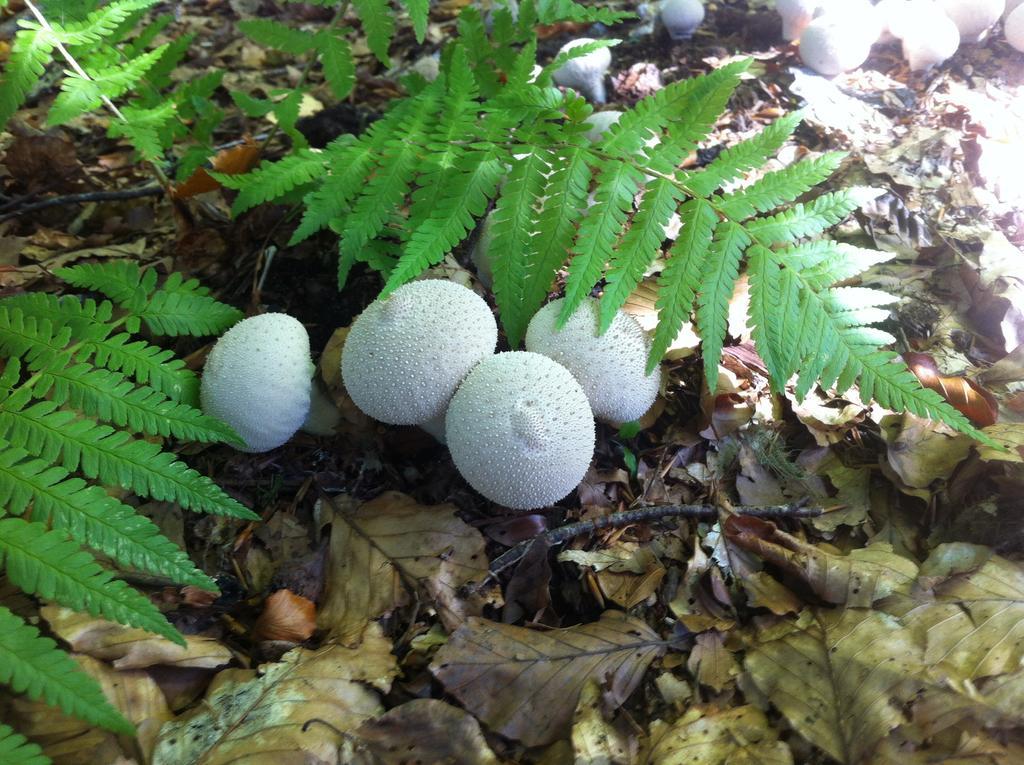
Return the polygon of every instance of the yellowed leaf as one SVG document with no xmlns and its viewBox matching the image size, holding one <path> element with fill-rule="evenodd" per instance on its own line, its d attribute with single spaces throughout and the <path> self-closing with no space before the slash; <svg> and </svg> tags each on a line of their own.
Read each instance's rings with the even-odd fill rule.
<svg viewBox="0 0 1024 765">
<path fill-rule="evenodd" d="M 326 589 L 317 622 L 345 645 L 356 641 L 369 621 L 409 601 L 409 591 L 415 589 L 427 600 L 433 601 L 444 624 L 450 629 L 457 627 L 467 616 L 482 612 L 483 598 L 458 591 L 468 582 L 484 580 L 488 573 L 484 539 L 480 532 L 455 517 L 455 505 L 421 506 L 405 494 L 388 492 L 358 507 L 334 499 L 337 510 L 329 517 L 332 525 Z"/>
<path fill-rule="evenodd" d="M 646 623 L 609 610 L 597 622 L 546 632 L 471 618 L 451 636 L 449 642 L 438 651 L 430 670 L 468 710 L 497 733 L 523 742 L 526 746 L 541 746 L 568 735 L 581 690 L 590 677 L 603 681 L 607 697 L 615 706 L 623 703 L 641 681 L 649 664 L 667 645 Z"/>
<path fill-rule="evenodd" d="M 784 714 L 792 727 L 806 739 L 845 765 L 864 762 L 882 738 L 903 721 L 902 704 L 917 692 L 920 682 L 913 678 L 923 670 L 923 654 L 911 632 L 890 615 L 864 609 L 846 609 L 842 611 L 805 611 L 798 619 L 766 633 L 746 656 L 745 667 L 759 690 Z"/>
<path fill-rule="evenodd" d="M 998 423 L 983 429 L 983 432 L 998 444 L 1003 446 L 1005 450 L 999 449 L 983 444 L 976 444 L 979 456 L 986 461 L 1002 461 L 1020 463 L 1024 463 L 1024 423 Z"/>
<path fill-rule="evenodd" d="M 225 670 L 216 677 L 203 704 L 163 727 L 155 749 L 153 765 L 245 765 L 335 762 L 345 734 L 383 711 L 378 692 L 388 691 L 398 668 L 390 651 L 391 645 L 374 623 L 368 627 L 358 648 L 330 644 L 318 650 L 293 649 L 281 661 L 255 670 Z"/>
<path fill-rule="evenodd" d="M 721 692 L 738 674 L 739 668 L 732 652 L 726 648 L 724 635 L 716 630 L 698 634 L 688 660 L 688 668 L 700 684 Z"/>
<path fill-rule="evenodd" d="M 692 708 L 682 718 L 670 725 L 657 720 L 651 727 L 651 750 L 646 762 L 652 765 L 792 765 L 793 759 L 788 747 L 778 740 L 778 735 L 761 711 L 751 705 L 724 710 Z"/>
<path fill-rule="evenodd" d="M 116 669 L 141 669 L 158 665 L 210 669 L 222 667 L 231 662 L 233 655 L 228 648 L 215 639 L 197 636 L 186 636 L 186 647 L 180 646 L 144 630 L 130 628 L 85 614 L 56 606 L 46 606 L 41 609 L 41 615 L 49 624 L 52 630 L 71 646 L 74 651 L 111 662 Z"/>
<path fill-rule="evenodd" d="M 888 464 L 908 487 L 915 489 L 927 489 L 936 481 L 948 479 L 957 465 L 969 455 L 974 444 L 970 437 L 957 433 L 945 425 L 907 413 L 902 415 L 883 418 L 881 432 L 888 445 L 887 454 Z"/>
<path fill-rule="evenodd" d="M 627 734 L 606 718 L 603 710 L 601 688 L 597 680 L 590 680 L 583 687 L 575 713 L 572 731 L 572 741 L 575 765 L 628 765 L 636 761 L 636 738 Z"/>
</svg>

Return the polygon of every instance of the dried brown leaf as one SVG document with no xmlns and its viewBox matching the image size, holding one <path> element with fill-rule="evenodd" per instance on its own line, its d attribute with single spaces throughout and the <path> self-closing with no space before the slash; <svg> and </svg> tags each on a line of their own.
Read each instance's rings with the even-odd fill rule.
<svg viewBox="0 0 1024 765">
<path fill-rule="evenodd" d="M 910 631 L 889 615 L 864 609 L 846 609 L 842 611 L 805 611 L 798 620 L 762 633 L 762 641 L 749 652 L 744 665 L 759 690 L 784 714 L 793 728 L 814 745 L 845 765 L 865 762 L 881 739 L 904 720 L 900 706 L 919 689 L 914 677 L 923 671 L 921 650 Z"/>
<path fill-rule="evenodd" d="M 607 718 L 604 712 L 600 684 L 595 680 L 590 680 L 584 686 L 575 712 L 572 733 L 572 741 L 575 765 L 628 765 L 636 761 L 637 737 L 628 735 Z"/>
<path fill-rule="evenodd" d="M 436 655 L 430 670 L 466 708 L 496 732 L 532 747 L 547 744 L 568 735 L 581 690 L 589 678 L 601 680 L 611 703 L 619 706 L 635 689 L 652 660 L 664 650 L 666 643 L 646 624 L 617 612 L 605 612 L 598 622 L 545 632 L 472 618 L 457 630 Z"/>
<path fill-rule="evenodd" d="M 488 573 L 484 538 L 479 532 L 455 517 L 455 505 L 422 506 L 408 496 L 395 492 L 388 492 L 358 507 L 334 499 L 335 513 L 329 518 L 332 525 L 326 591 L 318 619 L 319 626 L 329 629 L 335 638 L 347 645 L 358 639 L 368 622 L 408 602 L 410 588 L 435 604 L 442 621 L 450 629 L 457 627 L 467 616 L 480 613 L 483 599 L 459 592 L 470 581 L 481 581 Z"/>
<path fill-rule="evenodd" d="M 387 691 L 398 668 L 390 651 L 391 645 L 376 625 L 369 626 L 358 649 L 332 644 L 315 651 L 299 648 L 291 651 L 279 662 L 262 666 L 259 670 L 226 670 L 217 676 L 201 706 L 162 727 L 152 765 L 235 765 L 239 763 L 277 765 L 316 762 L 335 762 L 343 735 L 383 711 L 377 691 Z"/>
<path fill-rule="evenodd" d="M 744 549 L 753 552 L 805 581 L 817 595 L 828 602 L 853 607 L 865 607 L 893 593 L 909 590 L 917 573 L 917 564 L 895 553 L 889 544 L 879 543 L 851 551 L 848 555 L 840 555 L 803 541 L 779 529 L 772 523 L 754 517 L 731 515 L 725 523 L 725 534 L 729 540 Z"/>
<path fill-rule="evenodd" d="M 739 668 L 732 652 L 725 647 L 725 635 L 717 631 L 709 631 L 698 635 L 688 660 L 687 667 L 700 684 L 711 688 L 720 693 L 735 677 L 739 672 Z"/>
<path fill-rule="evenodd" d="M 284 589 L 275 592 L 266 599 L 263 610 L 257 620 L 252 632 L 253 638 L 257 640 L 282 641 L 297 643 L 308 640 L 316 629 L 316 609 L 311 600 Z"/>
<path fill-rule="evenodd" d="M 784 765 L 792 765 L 793 759 L 788 747 L 778 740 L 778 734 L 769 724 L 764 714 L 754 706 L 742 706 L 725 710 L 692 708 L 672 726 L 657 720 L 651 728 L 652 747 L 647 762 L 651 765 Z"/>
</svg>

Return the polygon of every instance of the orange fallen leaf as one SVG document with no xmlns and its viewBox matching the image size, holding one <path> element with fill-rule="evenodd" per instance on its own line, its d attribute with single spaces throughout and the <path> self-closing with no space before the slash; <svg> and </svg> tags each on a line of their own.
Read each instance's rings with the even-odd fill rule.
<svg viewBox="0 0 1024 765">
<path fill-rule="evenodd" d="M 281 589 L 269 596 L 253 630 L 253 636 L 258 640 L 286 641 L 296 643 L 303 642 L 311 637 L 316 627 L 316 608 L 313 602 L 286 589 Z"/>
<path fill-rule="evenodd" d="M 247 172 L 258 162 L 261 148 L 250 136 L 246 136 L 243 143 L 220 151 L 212 159 L 210 164 L 213 170 L 226 174 L 241 174 Z M 178 199 L 183 199 L 219 189 L 221 185 L 201 166 L 184 182 L 174 187 L 173 196 Z"/>
<path fill-rule="evenodd" d="M 910 369 L 924 386 L 936 392 L 978 427 L 987 427 L 997 422 L 998 404 L 993 395 L 971 379 L 961 376 L 945 376 L 941 374 L 933 357 L 924 353 L 909 352 L 902 355 Z"/>
</svg>

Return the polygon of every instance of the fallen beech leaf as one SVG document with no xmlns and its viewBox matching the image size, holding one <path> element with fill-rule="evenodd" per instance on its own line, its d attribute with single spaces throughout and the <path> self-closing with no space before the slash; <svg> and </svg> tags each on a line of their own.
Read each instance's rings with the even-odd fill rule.
<svg viewBox="0 0 1024 765">
<path fill-rule="evenodd" d="M 651 765 L 775 765 L 792 765 L 793 759 L 788 746 L 778 740 L 778 733 L 772 728 L 764 714 L 754 706 L 743 706 L 724 710 L 693 708 L 672 725 L 656 720 L 651 727 L 651 748 L 649 756 L 645 761 Z"/>
<path fill-rule="evenodd" d="M 993 395 L 973 380 L 962 376 L 945 376 L 941 374 L 933 357 L 927 353 L 908 352 L 902 355 L 910 369 L 925 387 L 935 391 L 980 429 L 996 423 L 998 414 L 998 403 Z"/>
<path fill-rule="evenodd" d="M 210 164 L 214 171 L 226 174 L 241 174 L 249 171 L 259 160 L 261 148 L 250 136 L 245 136 L 243 143 L 220 151 L 211 158 Z M 173 192 L 175 198 L 184 199 L 221 188 L 221 184 L 212 177 L 205 168 L 200 167 L 185 181 L 175 186 Z"/>
<path fill-rule="evenodd" d="M 444 763 L 448 765 L 498 765 L 499 761 L 485 741 L 478 722 L 465 711 L 435 699 L 418 699 L 404 703 L 380 716 L 366 721 L 353 733 L 357 743 L 353 753 L 341 760 L 348 765 L 409 765 L 413 763 Z"/>
<path fill-rule="evenodd" d="M 913 489 L 929 489 L 934 482 L 948 479 L 959 464 L 968 457 L 975 443 L 970 437 L 957 433 L 942 423 L 918 417 L 909 413 L 884 417 L 881 424 L 881 433 L 887 444 L 886 461 L 905 486 L 897 486 L 907 493 L 918 495 Z"/>
<path fill-rule="evenodd" d="M 897 615 L 926 647 L 924 662 L 962 680 L 973 680 L 1019 670 L 1024 660 L 1024 567 L 978 546 L 956 543 L 938 546 L 922 566 L 921 583 L 931 589 L 923 597 L 914 600 L 903 598 L 886 605 L 887 610 Z"/>
<path fill-rule="evenodd" d="M 636 737 L 628 735 L 615 726 L 614 722 L 607 719 L 603 711 L 601 687 L 597 680 L 589 680 L 583 687 L 575 713 L 571 738 L 576 762 L 581 765 L 613 765 L 636 762 Z"/>
<path fill-rule="evenodd" d="M 280 662 L 261 666 L 259 670 L 225 670 L 216 677 L 202 705 L 162 727 L 154 753 L 153 765 L 233 765 L 240 762 L 259 763 L 284 763 L 336 762 L 338 749 L 344 733 L 350 732 L 365 721 L 384 712 L 377 691 L 387 692 L 398 669 L 389 642 L 375 624 L 369 626 L 358 649 L 331 644 L 315 651 L 298 648 L 287 653 Z"/>
<path fill-rule="evenodd" d="M 358 639 L 369 621 L 410 601 L 407 587 L 415 587 L 423 597 L 435 603 L 442 621 L 450 629 L 457 627 L 468 614 L 480 613 L 484 599 L 459 593 L 459 589 L 470 581 L 482 581 L 488 574 L 484 537 L 479 532 L 456 517 L 454 505 L 423 506 L 399 492 L 388 492 L 355 508 L 340 499 L 333 500 L 336 510 L 329 520 L 332 524 L 326 590 L 318 619 L 319 626 L 330 629 L 334 637 L 347 645 Z"/>
<path fill-rule="evenodd" d="M 145 630 L 130 628 L 86 614 L 53 605 L 43 607 L 40 612 L 54 633 L 70 645 L 74 651 L 111 662 L 116 669 L 143 669 L 159 665 L 166 666 L 211 669 L 222 667 L 233 661 L 233 654 L 226 646 L 211 638 L 191 635 L 185 636 L 186 646 L 182 647 Z"/>
<path fill-rule="evenodd" d="M 915 694 L 921 684 L 913 676 L 922 670 L 922 652 L 911 632 L 890 615 L 864 609 L 847 609 L 840 611 L 806 611 L 795 621 L 766 631 L 763 642 L 754 646 L 745 659 L 745 668 L 758 688 L 781 711 L 795 731 L 845 765 L 864 763 L 882 738 L 905 720 L 900 706 Z"/>
<path fill-rule="evenodd" d="M 286 589 L 282 589 L 275 592 L 267 598 L 264 607 L 253 628 L 253 639 L 258 640 L 281 641 L 296 643 L 300 643 L 310 638 L 316 628 L 316 608 L 313 602 Z"/>
<path fill-rule="evenodd" d="M 852 551 L 847 555 L 835 554 L 803 541 L 779 529 L 771 522 L 748 516 L 730 515 L 725 524 L 725 535 L 731 542 L 777 565 L 806 582 L 818 596 L 831 603 L 860 607 L 866 607 L 878 600 L 894 593 L 908 590 L 918 572 L 917 564 L 895 553 L 888 543 L 877 543 Z"/>
<path fill-rule="evenodd" d="M 450 637 L 449 642 L 439 650 L 430 668 L 439 681 L 472 713 L 494 731 L 530 746 L 543 746 L 568 735 L 581 690 L 589 678 L 600 679 L 605 685 L 607 698 L 616 706 L 621 705 L 639 684 L 649 664 L 668 645 L 645 623 L 609 610 L 597 622 L 547 632 L 500 624 L 472 617 Z"/>
<path fill-rule="evenodd" d="M 715 630 L 698 634 L 686 666 L 700 684 L 721 692 L 739 673 L 739 668 L 732 652 L 726 648 L 724 634 Z"/>
<path fill-rule="evenodd" d="M 1000 461 L 1024 463 L 1024 424 L 1018 423 L 1000 423 L 984 429 L 984 433 L 998 444 L 1004 447 L 1005 451 L 982 444 L 976 444 L 980 458 L 986 461 Z"/>
</svg>

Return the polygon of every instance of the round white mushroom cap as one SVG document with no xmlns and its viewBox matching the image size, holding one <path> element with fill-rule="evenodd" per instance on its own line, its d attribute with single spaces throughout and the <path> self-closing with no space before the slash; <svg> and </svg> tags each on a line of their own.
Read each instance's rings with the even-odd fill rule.
<svg viewBox="0 0 1024 765">
<path fill-rule="evenodd" d="M 870 29 L 859 29 L 856 20 L 846 13 L 835 15 L 827 14 L 812 21 L 805 29 L 801 36 L 799 48 L 802 62 L 818 73 L 830 77 L 858 68 L 867 58 L 873 43 L 881 30 L 875 29 L 873 38 Z M 864 22 L 868 27 L 873 27 L 875 23 L 873 15 L 871 19 Z"/>
<path fill-rule="evenodd" d="M 593 455 L 595 440 L 594 419 L 582 388 L 568 370 L 545 356 L 527 352 L 507 352 L 484 359 L 469 375 L 452 398 L 446 419 L 447 443 L 456 467 L 471 486 L 493 502 L 515 509 L 536 509 L 560 500 L 575 488 L 585 475 Z"/>
<path fill-rule="evenodd" d="M 1005 23 L 1005 36 L 1008 43 L 1018 51 L 1024 52 L 1024 6 L 1020 6 L 1007 16 Z"/>
<path fill-rule="evenodd" d="M 792 41 L 799 39 L 804 30 L 818 13 L 823 0 L 776 0 L 776 9 L 782 20 L 782 35 L 785 40 Z"/>
<path fill-rule="evenodd" d="M 207 358 L 202 376 L 200 394 L 202 411 L 229 424 L 247 445 L 242 451 L 263 452 L 284 444 L 302 425 L 310 409 L 312 366 L 308 334 L 300 322 L 285 314 L 269 313 L 244 319 L 227 331 L 217 342 Z"/>
<path fill-rule="evenodd" d="M 937 0 L 940 6 L 956 25 L 960 33 L 961 40 L 965 42 L 977 42 L 994 23 L 999 20 L 1005 8 L 1005 0 Z"/>
<path fill-rule="evenodd" d="M 589 297 L 559 330 L 557 324 L 565 303 L 564 297 L 547 304 L 531 320 L 525 336 L 525 345 L 528 351 L 543 354 L 567 368 L 579 382 L 597 419 L 612 424 L 618 424 L 640 418 L 656 400 L 661 380 L 660 368 L 646 375 L 646 366 L 651 343 L 648 335 L 631 315 L 619 311 L 606 332 L 599 336 L 599 302 Z"/>
<path fill-rule="evenodd" d="M 611 64 L 611 52 L 606 46 L 567 62 L 553 73 L 554 82 L 561 86 L 575 89 L 591 102 L 602 104 L 606 102 L 606 94 L 604 78 Z M 560 55 L 578 46 L 598 42 L 590 38 L 579 38 L 566 44 L 558 51 Z"/>
<path fill-rule="evenodd" d="M 442 414 L 460 382 L 480 360 L 494 351 L 497 341 L 497 325 L 487 304 L 473 290 L 445 280 L 422 280 L 403 285 L 386 298 L 374 301 L 353 323 L 343 349 L 341 367 L 344 384 L 355 405 L 369 416 L 386 423 L 404 425 L 418 425 Z"/>
<path fill-rule="evenodd" d="M 592 127 L 584 134 L 592 142 L 596 142 L 600 140 L 609 129 L 619 121 L 624 112 L 617 110 L 605 110 L 607 111 L 594 112 L 584 122 Z"/>
<path fill-rule="evenodd" d="M 663 0 L 661 7 L 661 19 L 672 40 L 689 40 L 705 18 L 705 10 L 702 0 Z"/>
<path fill-rule="evenodd" d="M 943 62 L 955 54 L 960 45 L 960 34 L 955 23 L 941 12 L 919 16 L 914 23 L 904 23 L 900 29 L 903 55 L 911 69 L 915 71 L 925 71 Z"/>
<path fill-rule="evenodd" d="M 1007 0 L 1003 14 L 1004 18 L 1006 18 L 1018 7 L 1024 2 L 1024 0 Z"/>
</svg>

